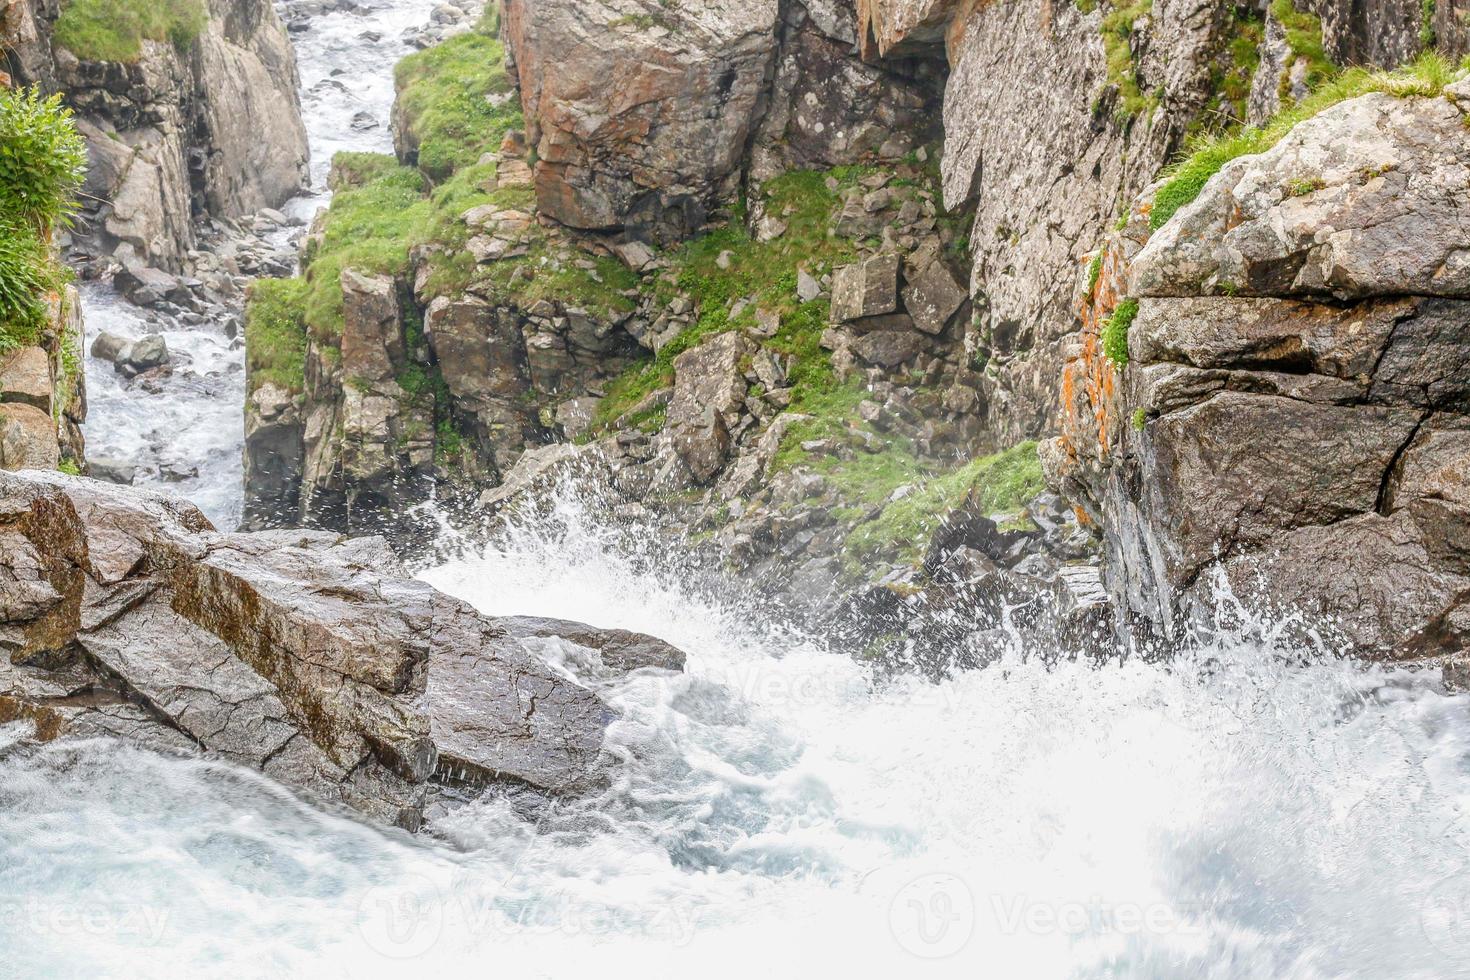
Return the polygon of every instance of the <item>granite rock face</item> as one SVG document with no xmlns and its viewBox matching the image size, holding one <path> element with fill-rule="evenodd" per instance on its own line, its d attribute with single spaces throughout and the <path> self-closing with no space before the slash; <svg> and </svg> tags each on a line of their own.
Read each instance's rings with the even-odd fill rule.
<svg viewBox="0 0 1470 980">
<path fill-rule="evenodd" d="M 645 667 L 680 670 L 683 659 L 652 638 L 557 621 L 504 625 L 404 575 L 382 539 L 344 539 L 326 532 L 217 533 L 193 506 L 173 498 L 70 477 L 30 473 L 0 475 L 0 645 L 0 721 L 30 720 L 40 741 L 70 735 L 112 734 L 166 749 L 214 754 L 259 769 L 313 798 L 349 805 L 376 819 L 417 828 L 427 801 L 444 786 L 470 792 L 504 779 L 548 793 L 572 793 L 594 786 L 602 773 L 601 735 L 615 715 L 596 692 L 555 667 L 517 637 L 559 638 L 617 673 Z"/>
<path fill-rule="evenodd" d="M 1299 125 L 1268 152 L 1231 161 L 1211 180 L 1200 195 L 1153 237 L 1132 264 L 1131 289 L 1138 296 L 1193 296 L 1219 292 L 1245 296 L 1315 296 L 1345 300 L 1400 294 L 1470 297 L 1470 216 L 1464 209 L 1465 187 L 1470 184 L 1470 142 L 1465 139 L 1465 111 L 1448 98 L 1417 100 L 1409 112 L 1403 100 L 1379 92 L 1341 104 Z"/>
<path fill-rule="evenodd" d="M 1103 529 L 1109 590 L 1136 620 L 1176 635 L 1207 614 L 1222 581 L 1247 601 L 1298 613 L 1331 644 L 1365 656 L 1412 660 L 1461 656 L 1470 642 L 1470 560 L 1465 475 L 1470 471 L 1470 306 L 1453 272 L 1470 236 L 1444 181 L 1464 181 L 1462 109 L 1449 100 L 1368 95 L 1324 113 L 1263 154 L 1236 160 L 1157 233 L 1149 234 L 1145 196 L 1126 229 L 1108 241 L 1097 286 L 1081 302 L 1082 328 L 1063 378 L 1063 434 L 1044 454 L 1050 477 Z M 1129 337 L 1130 362 L 1121 372 L 1102 356 L 1098 332 L 1104 317 L 1127 295 L 1141 297 Z M 1242 284 L 1238 295 L 1219 295 L 1227 275 Z M 1293 196 L 1291 181 L 1312 180 L 1312 192 Z"/>
<path fill-rule="evenodd" d="M 945 200 L 952 210 L 970 201 L 975 209 L 970 293 L 981 300 L 972 344 L 987 355 L 987 426 L 1004 445 L 1048 430 L 1054 410 L 1064 335 L 1070 331 L 1076 263 L 1115 221 L 1120 204 L 1139 193 L 1170 158 L 1214 90 L 1211 73 L 1234 29 L 1227 5 L 1205 0 L 1155 2 L 1153 15 L 1136 24 L 1132 63 L 1141 90 L 1155 94 L 1156 105 L 1130 112 L 1109 77 L 1100 10 L 1085 15 L 1073 4 L 1023 0 L 981 4 L 954 26 L 950 49 L 953 66 L 945 96 Z"/>
<path fill-rule="evenodd" d="M 516 61 L 530 144 L 536 149 L 535 183 L 539 210 L 565 224 L 581 229 L 636 229 L 637 237 L 660 241 L 681 238 L 699 227 L 714 201 L 732 195 L 748 140 L 756 127 L 775 51 L 778 0 L 667 5 L 654 0 L 511 0 L 504 8 L 504 30 Z"/>
<path fill-rule="evenodd" d="M 232 218 L 281 205 L 305 186 L 308 149 L 298 101 L 295 58 L 289 39 L 269 0 L 209 0 L 205 30 L 184 52 L 167 43 L 145 41 L 142 56 L 135 63 L 84 61 L 54 42 L 51 31 L 62 6 L 54 0 L 8 0 L 0 8 L 0 37 L 14 53 L 15 81 L 61 92 L 77 113 L 79 129 L 87 140 L 90 159 L 84 211 L 77 225 L 77 235 L 126 264 L 181 271 L 195 242 L 194 221 L 207 215 Z"/>
</svg>

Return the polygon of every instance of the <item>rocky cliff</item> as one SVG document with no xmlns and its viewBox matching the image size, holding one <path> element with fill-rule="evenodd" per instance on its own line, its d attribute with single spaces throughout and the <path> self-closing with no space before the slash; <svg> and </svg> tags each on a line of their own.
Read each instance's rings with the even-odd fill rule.
<svg viewBox="0 0 1470 980">
<path fill-rule="evenodd" d="M 608 512 L 636 527 L 655 527 L 785 598 L 838 610 L 924 594 L 947 574 L 968 581 L 1021 566 L 1032 587 L 1088 611 L 1099 585 L 1058 575 L 1088 555 L 1087 524 L 1114 550 L 1121 514 L 1053 474 L 1087 504 L 1075 516 L 1043 496 L 1031 439 L 1064 429 L 1077 444 L 1078 394 L 1106 403 L 1127 381 L 1103 370 L 1104 327 L 1125 299 L 1139 302 L 1139 324 L 1155 323 L 1154 297 L 1121 268 L 1201 183 L 1190 176 L 1170 181 L 1152 214 L 1131 205 L 1186 149 L 1283 136 L 1323 96 L 1358 82 L 1349 62 L 1395 65 L 1431 47 L 1453 54 L 1465 44 L 1455 5 L 1292 3 L 873 0 L 667 6 L 654 0 L 510 0 L 475 33 L 414 58 L 399 72 L 398 159 L 339 160 L 340 197 L 316 229 L 304 281 L 264 290 L 257 330 L 263 355 L 252 370 L 248 491 L 254 521 L 371 529 L 424 498 L 492 516 L 535 505 L 565 472 L 592 473 Z M 1140 589 L 1126 604 L 1141 622 L 1175 623 L 1174 601 Z M 1102 453 L 1135 430 L 1100 411 L 1089 441 Z M 442 108 L 467 86 L 477 96 L 477 122 L 456 127 Z M 1244 298 L 1270 273 L 1235 268 L 1215 276 Z M 1373 295 L 1436 296 L 1392 269 Z M 1134 523 L 1175 535 L 1196 526 L 1162 510 Z M 1195 554 L 1213 553 L 1219 528 L 1199 523 Z M 1129 593 L 1127 562 L 1113 560 L 1114 594 Z M 1381 262 L 1377 245 L 1360 244 L 1363 264 Z M 1191 232 L 1218 237 L 1236 217 Z M 1086 282 L 1085 318 L 1078 320 L 1078 279 Z"/>
<path fill-rule="evenodd" d="M 196 0 L 197 17 L 180 22 L 169 36 L 133 35 L 138 19 L 129 9 L 134 0 L 110 8 L 90 0 L 6 0 L 0 7 L 0 36 L 5 50 L 4 69 L 18 82 L 62 93 L 76 112 L 91 155 L 82 216 L 75 227 L 83 255 L 110 256 L 126 265 L 156 266 L 175 272 L 191 271 L 196 222 L 207 216 L 232 218 L 282 204 L 304 186 L 308 148 L 297 101 L 295 60 L 287 35 L 268 0 Z"/>
<path fill-rule="evenodd" d="M 1413 660 L 1464 652 L 1467 643 L 1470 440 L 1470 231 L 1461 208 L 1470 172 L 1470 82 L 1423 70 L 1365 84 L 1380 90 L 1326 108 L 1262 151 L 1227 162 L 1170 221 L 1149 220 L 1170 189 L 1167 183 L 1140 200 L 1127 227 L 1108 241 L 1081 302 L 1082 326 L 1064 377 L 1064 435 L 1047 449 L 1050 474 L 1104 531 L 1110 591 L 1140 624 L 1155 624 L 1174 637 L 1208 616 L 1222 578 L 1247 602 L 1300 613 L 1303 627 L 1357 654 Z"/>
<path fill-rule="evenodd" d="M 376 820 L 416 829 L 435 808 L 499 785 L 542 795 L 577 793 L 595 787 L 607 766 L 601 752 L 604 728 L 617 716 L 595 689 L 631 669 L 682 670 L 683 654 L 654 638 L 552 620 L 492 620 L 404 575 L 382 539 L 345 540 L 330 533 L 278 532 L 257 535 L 217 533 L 195 507 L 175 499 L 62 475 L 0 474 L 0 568 L 4 569 L 0 623 L 0 722 L 29 721 L 36 739 L 117 736 L 167 751 L 208 754 L 254 768 L 320 802 L 345 804 Z M 550 637 L 578 648 L 581 682 L 543 660 L 535 645 Z"/>
</svg>

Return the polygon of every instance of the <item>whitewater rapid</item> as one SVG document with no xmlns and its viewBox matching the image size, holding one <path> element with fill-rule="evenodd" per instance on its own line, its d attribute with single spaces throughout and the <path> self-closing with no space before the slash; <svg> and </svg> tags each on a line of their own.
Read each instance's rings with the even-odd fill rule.
<svg viewBox="0 0 1470 980">
<path fill-rule="evenodd" d="M 568 499 L 555 519 L 521 528 L 485 552 L 424 571 L 424 578 L 490 612 L 551 615 L 652 632 L 690 652 L 686 674 L 638 673 L 603 692 L 622 715 L 607 735 L 615 779 L 600 798 L 522 817 L 506 802 L 476 803 L 437 817 L 428 836 L 378 830 L 304 805 L 257 774 L 209 761 L 168 758 L 112 742 L 62 745 L 0 759 L 1 974 L 20 976 L 421 976 L 438 969 L 455 975 L 665 977 L 1448 977 L 1470 975 L 1470 719 L 1470 696 L 1446 694 L 1431 675 L 1351 665 L 1282 646 L 1280 628 L 1228 609 L 1218 635 L 1169 663 L 1056 663 L 1019 648 L 1000 664 L 935 684 L 913 677 L 879 679 L 840 649 L 690 592 L 665 548 L 656 567 Z"/>
<path fill-rule="evenodd" d="M 916 677 L 879 677 L 848 654 L 745 603 L 700 592 L 665 544 L 642 553 L 582 511 L 570 494 L 556 514 L 422 576 L 490 613 L 549 615 L 655 633 L 691 654 L 684 675 L 637 674 L 602 692 L 622 715 L 607 736 L 616 778 L 602 797 L 528 818 L 504 802 L 478 803 L 438 816 L 430 834 L 411 837 L 306 805 L 253 771 L 98 741 L 0 754 L 0 977 L 508 976 L 603 977 L 1438 978 L 1470 975 L 1470 696 L 1445 694 L 1434 675 L 1352 665 L 1291 645 L 1300 631 L 1222 605 L 1222 629 L 1173 661 L 1092 663 L 1016 646 L 1002 663 L 934 684 Z M 165 337 L 182 362 L 160 396 L 125 388 L 107 365 L 88 361 L 93 453 L 199 466 L 200 475 L 175 485 L 226 527 L 239 519 L 242 349 L 219 329 L 169 326 Z M 326 166 L 337 149 L 387 150 L 392 64 L 408 50 L 398 38 L 429 15 L 428 0 L 387 0 L 317 17 L 297 40 L 316 191 L 287 209 L 303 221 L 323 203 Z M 136 335 L 150 326 L 106 290 L 87 289 L 88 327 Z M 575 673 L 576 659 L 551 644 L 545 651 Z M 23 734 L 0 727 L 0 747 Z"/>
</svg>

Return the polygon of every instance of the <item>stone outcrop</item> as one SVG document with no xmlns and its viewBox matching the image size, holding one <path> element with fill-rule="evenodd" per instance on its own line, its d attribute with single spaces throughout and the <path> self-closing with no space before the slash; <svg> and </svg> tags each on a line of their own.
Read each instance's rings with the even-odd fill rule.
<svg viewBox="0 0 1470 980">
<path fill-rule="evenodd" d="M 1052 478 L 1103 529 L 1109 590 L 1138 621 L 1176 635 L 1209 612 L 1219 568 L 1241 598 L 1302 613 L 1313 630 L 1360 655 L 1414 660 L 1463 653 L 1470 638 L 1470 504 L 1465 482 L 1470 466 L 1470 293 L 1461 268 L 1470 239 L 1461 211 L 1467 173 L 1464 128 L 1470 95 L 1462 81 L 1443 98 L 1361 97 L 1325 111 L 1266 152 L 1229 162 L 1196 199 L 1150 236 L 1145 196 L 1126 229 L 1109 241 L 1096 287 L 1082 302 L 1082 330 L 1063 379 L 1063 435 L 1046 453 Z M 1097 335 L 1101 322 L 1125 295 L 1139 298 L 1128 342 L 1130 361 L 1121 374 L 1103 356 Z"/>
<path fill-rule="evenodd" d="M 68 468 L 77 473 L 86 466 L 84 437 L 80 428 L 87 415 L 85 380 L 80 364 L 84 333 L 81 306 L 76 290 L 69 286 L 48 299 L 49 316 L 38 345 L 16 348 L 0 355 L 0 470 Z"/>
<path fill-rule="evenodd" d="M 183 52 L 168 42 L 144 41 L 142 58 L 130 63 L 83 61 L 53 41 L 53 27 L 62 5 L 55 0 L 6 0 L 0 7 L 0 37 L 10 51 L 16 81 L 64 93 L 88 142 L 90 164 L 77 234 L 94 251 L 113 255 L 125 265 L 156 266 L 178 272 L 188 269 L 196 243 L 195 222 L 206 216 L 233 218 L 282 204 L 299 191 L 306 181 L 307 143 L 298 103 L 295 58 L 285 31 L 268 0 L 209 0 L 204 31 Z"/>
<path fill-rule="evenodd" d="M 826 167 L 854 161 L 882 150 L 894 158 L 928 142 L 936 129 L 935 106 L 940 74 L 931 66 L 896 61 L 878 67 L 852 56 L 859 29 L 851 0 L 755 1 L 738 4 L 672 5 L 653 0 L 600 0 L 591 4 L 551 0 L 510 0 L 505 6 L 505 36 L 514 58 L 530 143 L 536 154 L 535 184 L 540 212 L 579 230 L 623 231 L 638 241 L 670 242 L 690 236 L 716 207 L 731 200 L 748 170 L 757 180 L 792 167 Z"/>
<path fill-rule="evenodd" d="M 514 56 L 531 146 L 536 150 L 536 187 L 539 210 L 563 223 L 581 229 L 613 230 L 632 226 L 654 240 L 680 239 L 699 227 L 713 204 L 734 195 L 748 141 L 756 128 L 775 49 L 774 38 L 779 8 L 778 0 L 757 0 L 736 4 L 667 5 L 654 0 L 511 0 L 504 7 L 504 31 Z"/>
<path fill-rule="evenodd" d="M 683 655 L 653 638 L 550 620 L 499 622 L 404 576 L 382 539 L 345 539 L 323 532 L 217 533 L 198 510 L 180 500 L 75 478 L 27 473 L 0 476 L 0 646 L 0 721 L 30 721 L 37 739 L 108 734 L 171 750 L 208 753 L 259 769 L 314 799 L 350 805 L 373 818 L 417 829 L 426 806 L 444 786 L 460 794 L 507 782 L 547 793 L 572 793 L 595 786 L 603 768 L 602 733 L 616 715 L 593 689 L 552 667 L 527 644 L 553 639 L 572 645 L 608 679 L 637 668 L 681 669 Z"/>
</svg>

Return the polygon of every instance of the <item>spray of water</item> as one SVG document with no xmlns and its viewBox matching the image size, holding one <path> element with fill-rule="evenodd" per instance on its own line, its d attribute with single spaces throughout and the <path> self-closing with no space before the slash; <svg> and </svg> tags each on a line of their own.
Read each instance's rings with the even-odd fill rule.
<svg viewBox="0 0 1470 980">
<path fill-rule="evenodd" d="M 1446 977 L 1469 972 L 1470 698 L 1445 693 L 1429 675 L 1357 665 L 1285 643 L 1302 631 L 1256 616 L 1223 591 L 1221 626 L 1166 661 L 1090 662 L 1015 648 L 999 663 L 936 683 L 914 676 L 877 676 L 840 648 L 683 583 L 677 554 L 665 541 L 610 527 L 566 493 L 546 515 L 509 526 L 489 547 L 424 572 L 424 578 L 490 612 L 551 615 L 652 632 L 690 652 L 686 674 L 641 673 L 602 687 L 622 716 L 606 736 L 614 777 L 599 797 L 525 816 L 504 800 L 482 800 L 438 816 L 431 835 L 414 838 L 305 806 L 258 775 L 207 760 L 170 758 L 106 741 L 0 753 L 0 863 L 6 870 L 0 942 L 14 975 L 378 975 L 492 968 L 516 976 L 730 976 L 1323 977 Z M 546 653 L 576 672 L 576 653 L 547 640 Z"/>
</svg>

